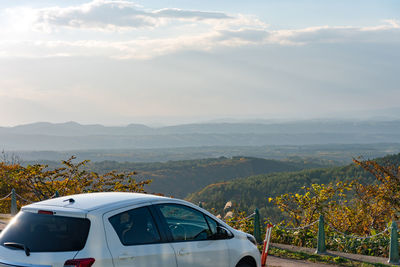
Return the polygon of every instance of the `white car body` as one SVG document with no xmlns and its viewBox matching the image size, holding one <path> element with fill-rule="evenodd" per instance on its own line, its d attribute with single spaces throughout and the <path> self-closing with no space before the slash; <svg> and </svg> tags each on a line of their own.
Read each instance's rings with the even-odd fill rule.
<svg viewBox="0 0 400 267">
<path fill-rule="evenodd" d="M 234 229 L 208 212 L 197 206 L 182 200 L 146 194 L 110 192 L 112 193 L 98 193 L 82 194 L 56 198 L 36 203 L 23 207 L 20 212 L 3 231 L 0 236 L 0 267 L 10 266 L 37 267 L 89 266 L 98 267 L 123 267 L 127 266 L 148 267 L 231 267 L 242 266 L 238 263 L 248 262 L 243 266 L 256 267 L 260 267 L 260 254 L 256 246 L 248 240 L 253 239 L 247 234 Z M 49 220 L 60 218 L 74 218 L 78 221 L 90 222 L 90 227 L 82 249 L 75 251 L 46 251 L 30 252 L 20 245 L 4 245 L 9 241 L 14 242 L 14 240 L 6 240 L 8 235 L 17 228 L 22 218 L 48 212 L 40 217 L 48 216 Z M 140 211 L 149 213 L 146 223 L 146 234 L 154 233 L 160 241 L 145 244 L 125 245 L 129 240 L 133 226 L 122 228 L 125 224 L 124 213 L 135 214 Z M 204 230 L 192 237 L 192 232 L 204 226 L 194 223 L 183 223 L 177 219 L 180 216 L 186 216 L 192 220 L 197 220 L 202 223 L 202 218 L 206 221 L 209 230 Z M 65 264 L 68 259 L 94 259 L 94 264 L 82 265 Z M 37 242 L 47 242 L 48 234 L 43 234 Z M 25 228 L 33 228 L 29 225 L 18 231 L 34 231 Z M 132 218 L 136 223 L 139 218 Z M 56 227 L 67 227 L 60 224 Z M 20 244 L 24 242 L 19 240 Z"/>
</svg>

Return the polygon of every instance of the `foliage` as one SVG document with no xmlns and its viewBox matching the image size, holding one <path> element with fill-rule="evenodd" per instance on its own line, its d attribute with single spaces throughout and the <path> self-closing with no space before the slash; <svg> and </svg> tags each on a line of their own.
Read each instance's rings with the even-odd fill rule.
<svg viewBox="0 0 400 267">
<path fill-rule="evenodd" d="M 343 266 L 360 267 L 374 267 L 388 266 L 388 265 L 377 263 L 370 263 L 350 260 L 350 259 L 332 255 L 323 255 L 311 254 L 301 251 L 302 252 L 284 250 L 284 249 L 273 247 L 271 247 L 269 251 L 269 255 L 273 255 L 273 256 L 292 259 L 299 260 L 306 260 L 312 262 L 319 262 L 337 265 Z"/>
<path fill-rule="evenodd" d="M 400 211 L 400 164 L 381 165 L 377 162 L 372 160 L 368 160 L 364 161 L 354 160 L 355 163 L 372 174 L 375 177 L 379 184 L 375 186 L 363 186 L 359 191 L 359 197 L 368 203 L 372 202 L 368 199 L 368 195 L 374 195 L 378 199 L 384 202 L 383 204 L 390 205 L 398 214 Z"/>
<path fill-rule="evenodd" d="M 308 229 L 295 230 L 295 231 L 291 230 L 287 230 L 283 227 L 283 223 L 274 226 L 271 236 L 271 241 L 275 243 L 288 244 L 305 247 L 309 247 L 313 248 L 316 247 L 316 238 L 318 230 L 317 231 L 317 226 L 312 227 Z"/>
<path fill-rule="evenodd" d="M 62 167 L 51 169 L 46 165 L 34 164 L 36 165 L 29 165 L 25 167 L 19 164 L 8 164 L 0 161 L 0 194 L 7 195 L 13 187 L 23 199 L 18 201 L 18 206 L 31 202 L 44 200 L 53 197 L 56 191 L 61 195 L 68 195 L 89 192 L 112 191 L 141 192 L 145 192 L 144 187 L 152 182 L 149 180 L 144 180 L 138 183 L 134 178 L 136 172 L 120 173 L 112 171 L 101 175 L 97 173 L 85 170 L 85 166 L 88 162 L 87 160 L 76 163 L 72 162 L 76 157 L 72 157 L 67 160 L 62 162 Z M 0 204 L 0 212 L 9 213 L 9 201 L 2 201 Z"/>
<path fill-rule="evenodd" d="M 390 237 L 388 231 L 384 234 L 365 239 L 348 236 L 344 236 L 327 226 L 325 227 L 326 241 L 326 246 L 328 250 L 339 251 L 349 253 L 376 256 L 388 257 Z M 318 225 L 315 225 L 307 229 L 296 230 L 296 231 L 283 229 L 285 228 L 278 226 L 274 227 L 271 237 L 271 242 L 311 248 L 315 248 L 317 241 Z"/>
<path fill-rule="evenodd" d="M 305 192 L 304 194 L 292 193 L 284 194 L 275 198 L 269 198 L 269 201 L 272 202 L 279 207 L 281 211 L 287 213 L 293 226 L 300 226 L 309 224 L 317 220 L 320 215 L 329 216 L 333 210 L 343 206 L 343 202 L 347 202 L 347 200 L 336 200 L 346 196 L 344 192 L 352 190 L 352 183 L 338 182 L 336 184 L 330 183 L 328 185 L 320 184 L 313 184 L 309 187 L 302 187 Z"/>
<path fill-rule="evenodd" d="M 271 238 L 273 242 L 315 248 L 317 240 L 318 224 L 314 223 L 322 213 L 325 219 L 326 247 L 331 250 L 375 256 L 388 256 L 390 238 L 389 231 L 383 232 L 390 226 L 389 222 L 399 219 L 400 199 L 400 174 L 399 163 L 385 165 L 378 161 L 362 161 L 354 160 L 356 164 L 372 174 L 375 179 L 374 183 L 364 184 L 357 180 L 324 184 L 313 184 L 302 188 L 303 192 L 291 193 L 286 193 L 273 198 L 269 197 L 269 202 L 275 204 L 285 215 L 286 220 L 283 220 L 274 227 Z M 249 222 L 240 221 L 242 226 Z M 264 223 L 270 223 L 270 219 Z"/>
<path fill-rule="evenodd" d="M 226 220 L 226 223 L 232 227 L 241 231 L 248 233 L 253 233 L 254 231 L 254 220 L 249 218 L 247 213 L 243 211 L 233 211 L 233 216 Z"/>
<path fill-rule="evenodd" d="M 360 254 L 374 256 L 388 257 L 390 239 L 389 232 L 366 239 L 348 236 L 344 236 L 328 226 L 325 226 L 326 242 L 326 247 L 330 250 L 356 254 Z M 303 247 L 315 248 L 317 244 L 318 223 L 304 229 L 294 230 L 286 229 L 285 222 L 280 222 L 279 224 L 274 225 L 271 237 L 271 242 L 274 243 L 285 244 Z M 231 226 L 239 230 L 252 234 L 254 231 L 254 218 L 248 218 L 246 212 L 234 212 L 234 216 L 225 221 Z M 265 225 L 268 223 L 266 220 Z"/>
<path fill-rule="evenodd" d="M 323 214 L 326 222 L 326 247 L 330 249 L 353 253 L 387 257 L 390 237 L 388 231 L 377 236 L 377 232 L 382 232 L 389 227 L 388 222 L 399 219 L 400 197 L 400 169 L 391 164 L 383 165 L 375 161 L 368 160 L 364 161 L 354 160 L 355 163 L 371 173 L 376 179 L 375 184 L 362 184 L 356 181 L 349 183 L 342 183 L 323 185 L 313 185 L 305 190 L 303 195 L 291 193 L 282 195 L 270 200 L 291 218 L 289 225 L 303 226 L 316 219 L 316 214 Z M 274 242 L 311 247 L 315 247 L 315 238 L 317 234 L 317 229 L 315 225 L 309 228 L 296 231 L 288 231 L 278 225 L 275 229 L 272 237 Z M 373 235 L 368 238 L 361 238 L 368 235 Z"/>
<path fill-rule="evenodd" d="M 279 207 L 281 211 L 285 213 L 289 219 L 289 225 L 300 226 L 306 225 L 316 220 L 319 215 L 323 215 L 328 224 L 342 232 L 360 235 L 370 235 L 378 231 L 382 231 L 387 227 L 387 223 L 394 219 L 395 220 L 399 219 L 400 197 L 400 179 L 399 168 L 392 165 L 385 166 L 381 165 L 374 161 L 362 161 L 354 160 L 356 164 L 368 171 L 377 179 L 376 183 L 370 184 L 362 184 L 357 181 L 332 183 L 326 185 L 322 184 L 312 184 L 310 187 L 304 188 L 305 194 L 292 193 L 288 193 L 269 200 Z"/>
<path fill-rule="evenodd" d="M 323 215 L 328 224 L 332 225 L 334 228 L 346 233 L 351 233 L 361 235 L 369 235 L 377 231 L 381 231 L 385 229 L 387 224 L 392 218 L 396 218 L 394 209 L 383 198 L 376 195 L 374 190 L 380 191 L 381 185 L 363 185 L 355 181 L 349 183 L 339 182 L 335 184 L 322 185 L 314 184 L 305 189 L 305 194 L 292 193 L 284 194 L 275 198 L 270 198 L 270 201 L 274 203 L 286 214 L 289 219 L 288 225 L 295 226 L 303 226 L 311 223 L 317 220 L 320 215 Z"/>
</svg>

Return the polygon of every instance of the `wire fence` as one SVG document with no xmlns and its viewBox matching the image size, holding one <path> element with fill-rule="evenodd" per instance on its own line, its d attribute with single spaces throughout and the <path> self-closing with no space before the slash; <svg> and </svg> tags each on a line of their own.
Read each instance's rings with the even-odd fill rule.
<svg viewBox="0 0 400 267">
<path fill-rule="evenodd" d="M 349 234 L 347 234 L 337 229 L 331 224 L 329 222 L 328 227 L 331 229 L 335 232 L 340 234 L 345 237 L 350 238 L 359 239 L 366 240 L 364 239 L 369 239 L 382 235 L 386 232 L 389 231 L 390 227 L 389 226 L 387 227 L 382 231 L 376 234 L 367 236 L 360 236 Z"/>
<path fill-rule="evenodd" d="M 23 197 L 17 193 L 15 193 L 16 196 L 21 200 L 22 200 L 27 203 L 34 203 L 32 201 L 27 199 Z"/>
<path fill-rule="evenodd" d="M 223 220 L 226 222 L 233 223 L 237 223 L 249 220 L 249 219 L 254 217 L 256 214 L 255 212 L 253 213 L 248 216 L 247 217 L 236 220 L 232 220 L 229 218 L 224 218 Z"/>
<path fill-rule="evenodd" d="M 325 224 L 323 216 L 320 216 L 320 219 L 305 225 L 294 227 L 285 226 L 281 224 L 277 224 L 267 223 L 272 225 L 276 230 L 295 231 L 305 230 L 318 224 L 318 232 L 317 236 L 311 236 L 307 234 L 308 238 L 314 238 L 315 242 L 309 243 L 317 246 L 316 253 L 326 253 L 326 247 L 325 232 L 327 229 L 330 231 L 327 235 L 330 241 L 329 246 L 332 248 L 333 241 L 338 246 L 343 248 L 343 244 L 350 245 L 348 253 L 363 253 L 362 250 L 354 249 L 354 245 L 365 246 L 364 241 L 374 239 L 367 244 L 371 244 L 377 242 L 377 249 L 382 249 L 390 254 L 383 254 L 389 256 L 389 263 L 400 263 L 396 258 L 399 254 L 398 235 L 399 235 L 396 221 L 387 224 L 387 227 L 379 233 L 374 233 L 367 236 L 361 236 L 347 233 L 338 229 L 332 223 L 328 222 Z M 248 220 L 252 218 L 257 219 L 256 213 L 257 209 L 256 212 L 244 218 L 234 221 L 228 221 L 235 223 L 241 221 Z M 258 240 L 256 235 L 260 233 L 260 229 L 256 229 L 257 225 L 261 224 L 254 221 L 254 235 L 257 241 Z M 270 222 L 270 220 L 265 218 L 263 219 L 257 218 L 261 221 Z M 385 235 L 386 236 L 382 239 L 375 240 L 374 238 Z M 371 249 L 367 246 L 367 253 Z M 284 239 L 289 240 L 294 241 L 291 239 Z M 289 242 L 284 244 L 290 244 Z M 377 255 L 376 253 L 371 255 Z"/>
<path fill-rule="evenodd" d="M 10 201 L 10 212 L 13 216 L 14 215 L 18 212 L 17 205 L 17 199 L 20 201 L 22 201 L 24 205 L 34 203 L 35 201 L 28 199 L 18 194 L 13 188 L 10 193 L 9 193 L 3 197 L 0 198 L 0 201 Z M 59 197 L 59 194 L 57 190 L 53 195 L 49 197 L 49 199 Z"/>
<path fill-rule="evenodd" d="M 0 201 L 5 200 L 11 196 L 12 194 L 12 192 L 9 193 L 9 194 L 4 197 L 0 198 Z"/>
<path fill-rule="evenodd" d="M 318 220 L 315 221 L 309 224 L 304 226 L 294 227 L 286 227 L 281 225 L 275 224 L 271 224 L 281 229 L 290 231 L 294 231 L 301 230 L 309 228 L 315 224 L 318 223 Z"/>
<path fill-rule="evenodd" d="M 390 228 L 389 226 L 387 227 L 382 231 L 373 235 L 367 236 L 361 236 L 349 234 L 345 234 L 347 233 L 341 231 L 336 228 L 330 223 L 327 223 L 328 227 L 335 232 L 342 235 L 343 236 L 348 238 L 361 239 L 368 239 L 376 237 L 380 235 L 382 235 L 386 232 L 390 230 Z M 277 224 L 271 224 L 278 228 L 284 230 L 290 231 L 294 231 L 303 230 L 309 228 L 319 222 L 320 221 L 316 220 L 315 221 L 311 223 L 304 226 L 294 227 L 288 227 Z"/>
<path fill-rule="evenodd" d="M 241 220 L 247 220 L 255 216 L 257 214 L 255 212 L 245 218 Z"/>
</svg>

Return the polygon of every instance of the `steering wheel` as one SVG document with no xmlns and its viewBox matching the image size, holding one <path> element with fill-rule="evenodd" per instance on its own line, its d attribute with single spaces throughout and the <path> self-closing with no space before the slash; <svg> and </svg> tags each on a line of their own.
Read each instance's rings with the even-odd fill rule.
<svg viewBox="0 0 400 267">
<path fill-rule="evenodd" d="M 170 229 L 174 239 L 177 240 L 185 240 L 187 239 L 186 232 L 184 227 L 178 224 L 171 224 L 169 225 L 169 229 Z"/>
<path fill-rule="evenodd" d="M 196 234 L 193 239 L 195 240 L 200 236 L 205 233 L 206 233 L 207 237 L 206 235 L 206 240 L 208 238 L 209 234 L 208 235 L 209 230 L 207 229 L 203 229 L 203 230 Z"/>
</svg>

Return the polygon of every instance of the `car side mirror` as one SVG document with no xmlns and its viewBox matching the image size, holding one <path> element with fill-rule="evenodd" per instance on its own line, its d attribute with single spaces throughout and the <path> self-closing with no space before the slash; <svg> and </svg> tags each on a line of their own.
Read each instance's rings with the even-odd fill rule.
<svg viewBox="0 0 400 267">
<path fill-rule="evenodd" d="M 217 226 L 217 233 L 215 235 L 215 239 L 228 239 L 232 237 L 233 235 L 228 229 L 222 226 Z"/>
</svg>

